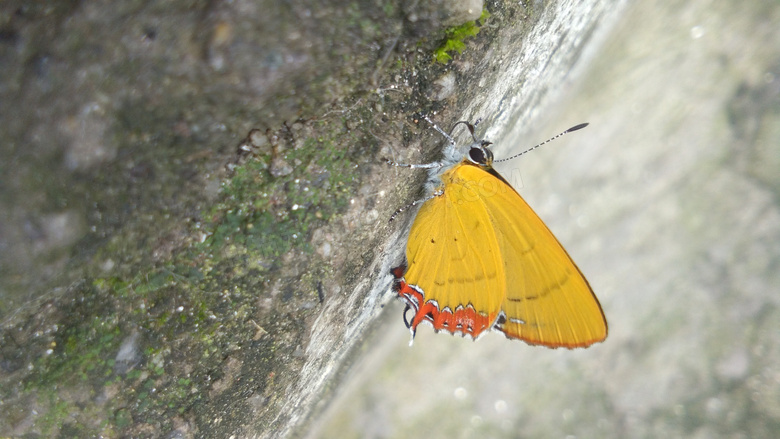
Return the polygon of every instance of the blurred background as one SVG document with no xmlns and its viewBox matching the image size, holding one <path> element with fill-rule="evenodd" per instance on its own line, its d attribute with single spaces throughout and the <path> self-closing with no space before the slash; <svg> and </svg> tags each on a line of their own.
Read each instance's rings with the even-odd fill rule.
<svg viewBox="0 0 780 439">
<path fill-rule="evenodd" d="M 780 21 L 778 1 L 484 1 L 492 15 L 474 25 L 484 4 L 478 1 L 289 0 L 1 1 L 0 6 L 0 437 L 261 437 L 302 436 L 329 438 L 622 438 L 626 437 L 775 438 L 780 428 Z M 403 250 L 396 242 L 408 217 L 386 222 L 394 210 L 419 197 L 421 174 L 387 167 L 383 159 L 430 160 L 441 146 L 439 134 L 412 122 L 422 110 L 435 112 L 437 122 L 483 118 L 478 130 L 494 143 L 495 157 L 508 157 L 583 121 L 591 126 L 498 167 L 550 227 L 593 285 L 611 327 L 608 340 L 585 350 L 548 350 L 490 334 L 475 342 L 420 328 L 412 348 L 401 315 L 404 307 L 390 296 L 388 266 Z M 481 29 L 447 65 L 432 61 L 432 54 L 449 29 L 466 21 Z"/>
<path fill-rule="evenodd" d="M 351 379 L 310 437 L 369 438 L 511 438 L 534 437 L 586 438 L 625 437 L 774 438 L 780 430 L 780 119 L 780 6 L 779 2 L 685 1 L 643 1 L 630 2 L 619 14 L 612 29 L 595 39 L 553 100 L 538 109 L 521 126 L 486 128 L 497 158 L 510 155 L 582 121 L 591 122 L 589 127 L 497 168 L 505 175 L 521 175 L 520 193 L 547 223 L 586 275 L 601 302 L 611 329 L 607 341 L 584 350 L 552 350 L 507 340 L 500 334 L 490 334 L 475 342 L 421 328 L 410 349 L 400 303 L 393 304 L 368 356 L 354 367 Z M 490 101 L 480 111 L 490 112 Z"/>
</svg>

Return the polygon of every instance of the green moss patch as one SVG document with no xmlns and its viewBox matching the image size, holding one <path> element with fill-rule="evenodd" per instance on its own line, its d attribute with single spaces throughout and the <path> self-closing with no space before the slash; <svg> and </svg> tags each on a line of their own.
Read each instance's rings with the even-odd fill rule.
<svg viewBox="0 0 780 439">
<path fill-rule="evenodd" d="M 445 38 L 441 45 L 434 51 L 434 58 L 436 62 L 443 64 L 448 63 L 452 58 L 452 53 L 462 53 L 466 46 L 464 41 L 469 38 L 476 36 L 479 32 L 481 27 L 490 16 L 490 14 L 487 9 L 484 9 L 479 19 L 474 21 L 468 22 L 458 26 L 450 28 L 445 31 Z"/>
</svg>

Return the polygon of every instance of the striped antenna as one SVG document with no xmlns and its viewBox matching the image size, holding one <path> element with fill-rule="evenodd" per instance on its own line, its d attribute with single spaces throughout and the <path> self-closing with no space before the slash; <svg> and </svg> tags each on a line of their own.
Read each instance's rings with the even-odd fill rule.
<svg viewBox="0 0 780 439">
<path fill-rule="evenodd" d="M 588 123 L 583 123 L 572 127 L 560 133 L 555 136 L 550 138 L 545 141 L 538 144 L 522 152 L 510 157 L 494 160 L 494 163 L 507 161 L 516 158 L 533 150 L 554 140 L 568 133 L 579 130 L 588 126 Z"/>
</svg>

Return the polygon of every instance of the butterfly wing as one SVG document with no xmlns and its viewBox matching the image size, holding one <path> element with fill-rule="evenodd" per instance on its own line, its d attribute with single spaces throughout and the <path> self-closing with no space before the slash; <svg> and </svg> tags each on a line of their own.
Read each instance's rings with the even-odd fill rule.
<svg viewBox="0 0 780 439">
<path fill-rule="evenodd" d="M 501 308 L 503 312 L 495 326 L 508 337 L 521 339 L 529 343 L 557 347 L 583 347 L 605 339 L 607 334 L 607 323 L 599 303 L 585 278 L 562 246 L 543 222 L 515 190 L 494 170 L 486 170 L 476 166 L 463 166 L 456 169 L 457 178 L 465 181 L 488 182 L 497 181 L 497 187 L 481 183 L 479 201 L 473 204 L 482 204 L 500 251 L 506 287 Z"/>
<path fill-rule="evenodd" d="M 409 236 L 407 247 L 408 268 L 404 276 L 407 283 L 414 286 L 419 299 L 412 301 L 405 299 L 416 312 L 410 325 L 414 331 L 419 323 L 426 321 L 432 324 L 437 331 L 459 332 L 476 338 L 486 329 L 492 327 L 498 316 L 505 298 L 502 294 L 506 289 L 500 244 L 492 230 L 490 217 L 482 204 L 473 202 L 478 197 L 470 188 L 468 182 L 455 178 L 458 169 L 468 165 L 459 165 L 442 175 L 444 193 L 425 202 L 417 214 Z"/>
<path fill-rule="evenodd" d="M 509 337 L 551 347 L 583 347 L 604 339 L 607 334 L 607 324 L 600 306 L 587 281 L 564 249 L 546 226 L 514 189 L 495 171 L 461 163 L 441 176 L 444 193 L 424 203 L 417 215 L 411 230 L 407 246 L 408 267 L 400 293 L 416 313 L 410 325 L 414 331 L 419 323 L 425 321 L 432 324 L 437 331 L 460 332 L 476 338 L 487 328 L 494 327 Z"/>
</svg>

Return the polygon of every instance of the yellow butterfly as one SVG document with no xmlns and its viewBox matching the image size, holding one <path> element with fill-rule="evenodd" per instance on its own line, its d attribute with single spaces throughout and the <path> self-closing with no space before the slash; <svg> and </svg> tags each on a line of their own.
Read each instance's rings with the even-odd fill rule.
<svg viewBox="0 0 780 439">
<path fill-rule="evenodd" d="M 431 324 L 436 332 L 443 330 L 476 339 L 490 329 L 501 331 L 510 339 L 520 339 L 530 344 L 565 348 L 585 347 L 605 339 L 608 331 L 605 317 L 598 301 L 587 281 L 565 250 L 542 221 L 506 180 L 492 168 L 493 156 L 488 147 L 492 142 L 475 138 L 473 125 L 465 121 L 457 122 L 468 128 L 474 141 L 465 157 L 458 154 L 455 141 L 426 117 L 427 121 L 450 142 L 443 161 L 426 165 L 392 165 L 429 169 L 430 175 L 428 185 L 432 195 L 411 205 L 423 203 L 416 216 L 408 238 L 405 263 L 393 269 L 395 291 L 405 303 L 404 319 L 414 338 L 418 325 L 423 322 Z M 516 157 L 568 132 L 584 128 L 588 124 L 580 124 L 512 158 Z M 415 313 L 410 322 L 406 317 L 409 309 Z"/>
</svg>

